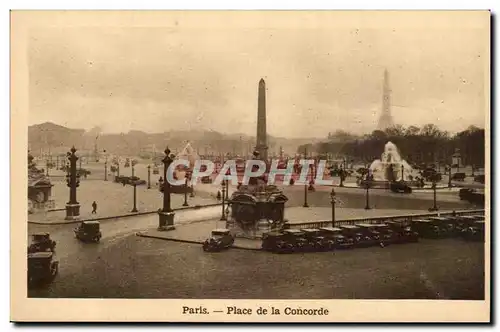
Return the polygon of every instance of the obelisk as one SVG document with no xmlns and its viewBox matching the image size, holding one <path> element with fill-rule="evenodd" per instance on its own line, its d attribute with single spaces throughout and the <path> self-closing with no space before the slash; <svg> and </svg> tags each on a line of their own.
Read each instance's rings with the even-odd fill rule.
<svg viewBox="0 0 500 332">
<path fill-rule="evenodd" d="M 263 78 L 259 81 L 258 96 L 258 109 L 257 128 L 256 149 L 259 153 L 259 159 L 267 161 L 268 154 L 267 156 L 268 149 L 267 143 L 266 120 L 266 91 L 265 82 Z"/>
<path fill-rule="evenodd" d="M 389 75 L 387 70 L 385 70 L 384 73 L 383 90 L 382 111 L 381 115 L 379 119 L 378 128 L 376 129 L 383 131 L 388 128 L 392 127 L 394 125 L 392 116 L 391 111 L 391 103 L 390 99 L 391 95 L 391 92 L 389 84 Z"/>
</svg>

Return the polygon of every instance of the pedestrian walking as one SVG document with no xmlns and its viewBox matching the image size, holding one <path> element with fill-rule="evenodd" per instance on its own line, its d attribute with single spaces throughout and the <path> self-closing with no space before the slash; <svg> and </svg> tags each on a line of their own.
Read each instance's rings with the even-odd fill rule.
<svg viewBox="0 0 500 332">
<path fill-rule="evenodd" d="M 97 203 L 94 201 L 93 200 L 92 207 L 92 214 L 96 214 L 97 207 Z"/>
</svg>

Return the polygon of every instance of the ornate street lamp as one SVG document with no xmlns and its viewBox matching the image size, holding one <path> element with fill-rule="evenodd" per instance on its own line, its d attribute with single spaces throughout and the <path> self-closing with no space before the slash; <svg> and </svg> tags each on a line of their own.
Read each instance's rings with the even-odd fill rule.
<svg viewBox="0 0 500 332">
<path fill-rule="evenodd" d="M 311 180 L 310 178 L 308 190 L 311 191 L 315 191 L 315 189 L 313 185 L 314 183 L 315 173 L 315 169 L 314 165 L 311 165 L 309 166 L 311 175 L 310 174 Z"/>
<path fill-rule="evenodd" d="M 345 170 L 342 168 L 340 168 L 340 185 L 338 186 L 343 187 L 344 187 L 344 183 L 345 173 L 344 174 Z"/>
<path fill-rule="evenodd" d="M 221 187 L 222 193 L 222 214 L 220 220 L 223 221 L 227 221 L 227 219 L 225 213 L 225 203 L 226 195 L 225 190 L 226 192 L 226 186 L 225 182 L 227 182 L 227 180 L 223 180 L 222 185 L 222 189 Z"/>
<path fill-rule="evenodd" d="M 138 212 L 137 207 L 137 194 L 136 190 L 137 182 L 136 180 L 132 180 L 131 186 L 132 184 L 133 188 L 133 210 L 132 208 L 131 212 L 134 213 Z"/>
<path fill-rule="evenodd" d="M 370 174 L 369 169 L 366 178 L 365 184 L 366 194 L 366 201 L 365 210 L 367 210 L 371 209 L 369 202 L 369 198 L 370 180 Z"/>
<path fill-rule="evenodd" d="M 148 185 L 147 189 L 151 189 L 151 184 L 150 180 L 152 179 L 150 179 L 151 173 L 151 165 L 148 165 L 147 170 L 148 168 Z"/>
<path fill-rule="evenodd" d="M 77 187 L 79 187 L 80 180 L 80 176 L 81 175 L 77 174 L 76 163 L 79 158 L 75 154 L 76 150 L 74 145 L 71 150 L 67 154 L 70 164 L 68 168 L 67 178 L 67 185 L 70 189 L 69 196 L 69 200 L 66 204 L 66 220 L 74 220 L 79 218 L 80 214 L 80 205 L 77 200 Z"/>
<path fill-rule="evenodd" d="M 335 202 L 336 196 L 336 194 L 333 188 L 332 189 L 330 195 L 331 200 L 331 204 L 332 212 L 331 210 L 332 216 L 332 227 L 335 227 L 335 206 L 336 200 Z"/>
<path fill-rule="evenodd" d="M 448 187 L 451 188 L 452 186 L 452 169 L 451 164 L 448 170 L 448 177 L 449 175 L 448 183 Z"/>
<path fill-rule="evenodd" d="M 107 181 L 107 161 L 105 161 L 104 166 L 104 170 L 105 172 L 104 177 L 104 181 Z"/>
<path fill-rule="evenodd" d="M 436 187 L 436 180 L 434 177 L 432 180 L 433 198 L 433 207 L 428 209 L 430 210 L 428 211 L 437 211 L 439 210 L 437 206 Z"/>
<path fill-rule="evenodd" d="M 185 176 L 185 180 L 184 197 L 184 203 L 181 205 L 186 207 L 189 206 L 187 199 L 188 184 L 188 180 L 187 176 Z"/>
<path fill-rule="evenodd" d="M 165 156 L 162 162 L 164 165 L 164 176 L 163 185 L 160 187 L 163 192 L 163 205 L 162 209 L 158 211 L 159 219 L 159 224 L 158 231 L 166 231 L 175 229 L 174 224 L 174 218 L 175 214 L 171 207 L 171 189 L 170 184 L 167 177 L 167 172 L 170 166 L 173 161 L 173 156 L 169 155 L 171 151 L 167 147 L 164 152 Z"/>
</svg>

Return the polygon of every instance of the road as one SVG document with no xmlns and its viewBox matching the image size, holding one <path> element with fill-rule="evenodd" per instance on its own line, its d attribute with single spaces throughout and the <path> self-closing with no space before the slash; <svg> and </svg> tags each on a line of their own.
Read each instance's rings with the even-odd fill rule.
<svg viewBox="0 0 500 332">
<path fill-rule="evenodd" d="M 177 243 L 128 235 L 121 237 L 106 238 L 101 244 L 83 246 L 61 260 L 61 273 L 53 283 L 44 289 L 29 291 L 29 297 L 106 298 L 203 298 L 270 299 L 274 298 L 295 299 L 482 299 L 484 295 L 483 245 L 479 243 L 466 243 L 455 239 L 437 240 L 424 240 L 419 243 L 368 248 L 337 252 L 283 255 L 234 249 L 219 253 L 204 253 L 199 245 Z"/>
<path fill-rule="evenodd" d="M 60 261 L 60 271 L 61 275 L 65 275 L 69 272 L 85 269 L 89 262 L 93 262 L 100 251 L 108 247 L 112 247 L 123 238 L 131 236 L 135 237 L 135 232 L 146 229 L 150 229 L 158 226 L 158 216 L 155 214 L 134 217 L 106 220 L 101 222 L 101 231 L 103 236 L 99 244 L 88 244 L 78 241 L 74 236 L 73 229 L 79 224 L 59 225 L 46 225 L 28 224 L 28 234 L 32 234 L 38 232 L 49 232 L 52 238 L 57 242 L 56 251 L 57 256 Z M 180 224 L 205 220 L 220 216 L 220 207 L 215 206 L 196 210 L 191 210 L 177 211 L 175 217 L 175 223 Z"/>
</svg>

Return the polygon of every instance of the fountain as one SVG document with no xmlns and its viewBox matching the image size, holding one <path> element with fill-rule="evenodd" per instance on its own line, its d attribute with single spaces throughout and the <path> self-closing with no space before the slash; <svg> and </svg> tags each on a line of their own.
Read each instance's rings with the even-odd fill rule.
<svg viewBox="0 0 500 332">
<path fill-rule="evenodd" d="M 417 175 L 411 166 L 406 161 L 402 159 L 395 144 L 389 141 L 385 144 L 384 151 L 382 154 L 380 159 L 373 161 L 369 168 L 370 175 L 372 176 L 372 181 L 374 185 L 386 187 L 392 182 L 397 181 L 404 181 L 409 182 L 410 186 L 415 179 Z"/>
</svg>

